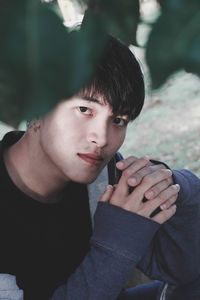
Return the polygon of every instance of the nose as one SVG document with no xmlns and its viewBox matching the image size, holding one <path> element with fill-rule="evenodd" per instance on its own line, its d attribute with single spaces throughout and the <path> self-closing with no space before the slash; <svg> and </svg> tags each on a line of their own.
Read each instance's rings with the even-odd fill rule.
<svg viewBox="0 0 200 300">
<path fill-rule="evenodd" d="M 109 127 L 107 123 L 108 122 L 103 122 L 97 121 L 94 125 L 94 122 L 92 128 L 90 128 L 88 135 L 88 141 L 91 143 L 93 143 L 100 148 L 107 146 L 108 142 L 109 131 Z"/>
</svg>

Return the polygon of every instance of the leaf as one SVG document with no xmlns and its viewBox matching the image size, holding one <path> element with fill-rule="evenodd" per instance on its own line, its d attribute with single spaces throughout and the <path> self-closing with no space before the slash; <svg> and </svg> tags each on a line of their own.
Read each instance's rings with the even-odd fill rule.
<svg viewBox="0 0 200 300">
<path fill-rule="evenodd" d="M 55 106 L 58 101 L 69 98 L 75 93 L 89 80 L 93 70 L 94 63 L 98 58 L 103 50 L 104 45 L 105 33 L 101 29 L 102 23 L 90 16 L 86 17 L 84 29 L 78 31 L 70 32 L 63 26 L 62 21 L 52 9 L 50 5 L 42 4 L 36 0 L 16 0 L 14 1 L 8 1 L 1 6 L 0 15 L 0 113 L 0 119 L 5 122 L 11 125 L 17 126 L 20 121 L 24 119 L 37 117 L 46 113 Z"/>
<path fill-rule="evenodd" d="M 162 0 L 162 14 L 154 25 L 147 43 L 146 57 L 148 66 L 149 66 L 152 79 L 152 87 L 157 88 L 161 86 L 171 74 L 178 70 L 183 69 L 200 75 L 200 38 L 199 34 L 200 30 L 200 2 L 197 0 L 185 1 L 187 0 Z"/>
<path fill-rule="evenodd" d="M 137 45 L 136 37 L 136 33 L 140 15 L 139 12 L 139 0 L 91 0 L 90 5 L 91 9 L 101 16 L 104 22 L 107 32 L 120 39 L 124 42 L 128 44 L 132 44 Z"/>
</svg>

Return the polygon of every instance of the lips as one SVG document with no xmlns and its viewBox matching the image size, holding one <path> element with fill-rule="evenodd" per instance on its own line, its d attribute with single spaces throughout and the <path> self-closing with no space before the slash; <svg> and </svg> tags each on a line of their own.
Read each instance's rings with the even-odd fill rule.
<svg viewBox="0 0 200 300">
<path fill-rule="evenodd" d="M 103 160 L 103 158 L 99 155 L 92 153 L 78 153 L 78 156 L 83 160 L 88 163 L 92 165 L 98 166 Z"/>
</svg>

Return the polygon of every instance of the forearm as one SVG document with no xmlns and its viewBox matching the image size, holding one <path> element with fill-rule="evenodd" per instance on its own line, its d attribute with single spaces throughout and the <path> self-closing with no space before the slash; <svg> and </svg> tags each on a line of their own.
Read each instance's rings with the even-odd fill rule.
<svg viewBox="0 0 200 300">
<path fill-rule="evenodd" d="M 193 280 L 198 276 L 200 264 L 199 258 L 200 248 L 200 236 L 199 232 L 200 224 L 200 180 L 195 175 L 188 171 L 184 170 L 177 171 L 174 171 L 174 179 L 176 183 L 180 184 L 181 188 L 177 202 L 177 212 L 170 220 L 163 224 L 156 234 L 144 256 L 140 262 L 138 267 L 151 278 L 158 279 L 175 284 L 183 284 Z"/>
<path fill-rule="evenodd" d="M 139 261 L 147 248 L 152 238 L 159 227 L 159 224 L 130 212 L 124 210 L 118 207 L 105 203 L 99 203 L 95 216 L 95 223 L 94 232 L 91 241 L 91 249 L 80 266 L 70 277 L 65 285 L 57 289 L 51 300 L 62 300 L 66 299 L 75 300 L 94 300 L 115 300 L 120 293 L 131 273 L 133 269 Z"/>
</svg>

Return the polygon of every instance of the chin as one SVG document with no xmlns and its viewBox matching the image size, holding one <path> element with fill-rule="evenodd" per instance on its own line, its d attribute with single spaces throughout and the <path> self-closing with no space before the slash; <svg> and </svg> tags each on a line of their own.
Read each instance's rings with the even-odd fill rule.
<svg viewBox="0 0 200 300">
<path fill-rule="evenodd" d="M 93 183 L 97 177 L 96 175 L 96 177 L 91 179 L 92 178 L 88 179 L 84 179 L 80 180 L 82 179 L 78 180 L 75 180 L 75 182 L 82 184 L 87 184 L 85 185 Z"/>
<path fill-rule="evenodd" d="M 94 176 L 87 177 L 83 178 L 85 177 L 81 178 L 77 177 L 76 178 L 75 177 L 73 181 L 77 183 L 84 184 L 90 184 L 95 181 L 99 174 L 99 173 Z"/>
</svg>

